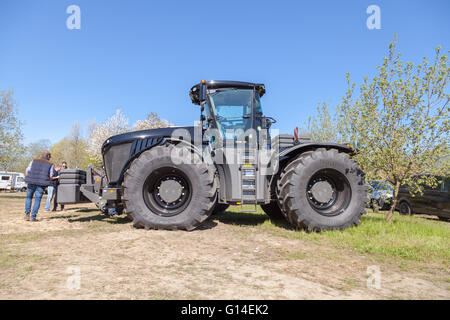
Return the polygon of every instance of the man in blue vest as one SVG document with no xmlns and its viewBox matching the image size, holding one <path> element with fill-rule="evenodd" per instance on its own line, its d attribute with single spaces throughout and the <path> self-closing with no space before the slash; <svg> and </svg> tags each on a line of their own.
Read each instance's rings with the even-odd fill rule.
<svg viewBox="0 0 450 320">
<path fill-rule="evenodd" d="M 46 151 L 42 153 L 41 158 L 32 160 L 26 170 L 26 174 L 25 181 L 27 184 L 27 193 L 25 207 L 25 220 L 32 221 L 38 221 L 36 217 L 39 209 L 42 196 L 44 192 L 44 188 L 51 184 L 51 178 L 53 175 L 54 168 L 53 164 L 49 161 L 51 157 L 50 153 Z M 35 196 L 35 200 L 32 212 L 31 207 L 33 195 Z M 30 216 L 30 210 L 31 212 L 31 217 Z"/>
</svg>

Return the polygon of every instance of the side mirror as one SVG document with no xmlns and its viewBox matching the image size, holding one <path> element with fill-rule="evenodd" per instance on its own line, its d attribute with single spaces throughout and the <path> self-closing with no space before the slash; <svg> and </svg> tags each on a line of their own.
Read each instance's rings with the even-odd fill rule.
<svg viewBox="0 0 450 320">
<path fill-rule="evenodd" d="M 207 89 L 206 87 L 206 83 L 202 82 L 200 85 L 199 98 L 200 102 L 202 102 L 206 101 L 206 93 Z"/>
</svg>

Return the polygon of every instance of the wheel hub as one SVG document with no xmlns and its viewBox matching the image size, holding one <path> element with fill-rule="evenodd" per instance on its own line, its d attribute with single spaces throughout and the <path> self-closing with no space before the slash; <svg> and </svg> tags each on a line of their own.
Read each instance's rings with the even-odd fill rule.
<svg viewBox="0 0 450 320">
<path fill-rule="evenodd" d="M 166 217 L 174 216 L 182 212 L 189 204 L 191 200 L 192 194 L 191 192 L 192 188 L 186 174 L 182 171 L 176 168 L 167 166 L 156 169 L 147 177 L 143 187 L 143 197 L 146 205 L 154 214 Z"/>
<path fill-rule="evenodd" d="M 165 179 L 161 181 L 160 185 L 158 187 L 158 193 L 162 200 L 167 203 L 171 203 L 181 198 L 183 192 L 183 188 L 184 188 L 181 183 L 182 182 L 175 179 L 177 178 L 165 178 Z"/>
<path fill-rule="evenodd" d="M 174 204 L 182 199 L 183 194 L 184 195 L 183 191 L 184 187 L 183 182 L 175 177 L 166 177 L 160 181 L 159 187 L 157 185 L 158 192 L 157 196 L 166 204 Z"/>
<path fill-rule="evenodd" d="M 306 194 L 308 202 L 315 211 L 323 215 L 329 216 L 338 215 L 342 213 L 348 205 L 351 199 L 351 190 L 347 180 L 343 174 L 336 170 L 327 168 L 317 171 L 310 179 L 306 187 Z"/>
<path fill-rule="evenodd" d="M 329 182 L 327 181 L 319 181 L 315 183 L 314 183 L 310 190 L 310 195 L 312 196 L 313 200 L 317 201 L 320 204 L 326 204 L 330 202 L 333 198 L 334 192 L 333 188 Z"/>
</svg>

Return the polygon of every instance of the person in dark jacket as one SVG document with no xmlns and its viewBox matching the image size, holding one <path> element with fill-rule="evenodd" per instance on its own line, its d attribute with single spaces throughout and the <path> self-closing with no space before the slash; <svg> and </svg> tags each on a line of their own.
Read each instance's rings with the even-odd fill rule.
<svg viewBox="0 0 450 320">
<path fill-rule="evenodd" d="M 54 167 L 50 160 L 51 156 L 50 152 L 46 151 L 42 153 L 41 158 L 32 160 L 26 170 L 26 174 L 25 181 L 27 184 L 27 193 L 25 205 L 25 220 L 32 221 L 38 221 L 36 217 L 39 209 L 42 196 L 44 192 L 44 188 L 50 185 L 53 174 Z M 34 195 L 35 199 L 34 204 L 32 211 L 31 209 L 32 201 Z"/>
<path fill-rule="evenodd" d="M 56 199 L 56 194 L 60 168 L 61 167 L 57 166 L 53 169 L 53 175 L 50 179 L 50 184 L 47 188 L 47 198 L 44 209 L 45 212 L 50 212 L 50 208 L 52 200 L 54 197 Z M 56 202 L 56 200 L 55 199 L 55 204 Z"/>
<path fill-rule="evenodd" d="M 67 167 L 67 166 L 66 162 L 63 162 L 61 166 L 58 166 L 54 169 L 56 170 L 55 175 L 53 178 L 54 188 L 54 200 L 52 212 L 55 212 L 57 209 L 58 204 L 57 202 L 57 198 L 59 182 L 60 177 L 61 169 L 66 169 Z M 61 204 L 61 210 L 64 210 L 64 206 L 65 205 Z"/>
</svg>

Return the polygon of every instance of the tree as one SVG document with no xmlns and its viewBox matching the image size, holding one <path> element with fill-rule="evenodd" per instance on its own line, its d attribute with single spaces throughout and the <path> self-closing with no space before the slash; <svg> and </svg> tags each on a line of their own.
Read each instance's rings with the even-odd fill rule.
<svg viewBox="0 0 450 320">
<path fill-rule="evenodd" d="M 25 155 L 31 160 L 35 158 L 40 158 L 43 152 L 49 150 L 51 145 L 51 141 L 48 139 L 41 139 L 37 141 L 29 144 L 27 145 Z"/>
<path fill-rule="evenodd" d="M 327 103 L 323 102 L 323 103 L 318 105 L 317 110 L 317 117 L 308 117 L 308 132 L 310 136 L 313 141 L 327 142 L 332 141 L 339 141 L 338 134 L 336 129 L 336 125 L 335 121 L 330 114 Z"/>
<path fill-rule="evenodd" d="M 147 115 L 146 119 L 137 121 L 131 129 L 128 125 L 129 120 L 118 108 L 115 114 L 113 115 L 103 123 L 98 125 L 94 123 L 90 123 L 88 127 L 88 162 L 99 168 L 102 164 L 102 157 L 101 148 L 105 141 L 112 136 L 126 132 L 165 127 L 173 125 L 170 122 L 164 119 L 160 119 L 156 113 L 151 113 Z"/>
<path fill-rule="evenodd" d="M 130 131 L 128 125 L 129 120 L 125 116 L 118 108 L 115 114 L 108 119 L 103 123 L 99 125 L 91 125 L 90 133 L 88 140 L 88 149 L 89 155 L 94 164 L 101 165 L 102 161 L 102 157 L 101 148 L 104 142 L 110 137 L 117 134 L 124 133 Z"/>
<path fill-rule="evenodd" d="M 403 184 L 408 185 L 413 193 L 422 191 L 423 186 L 434 186 L 437 182 L 435 176 L 448 175 L 450 167 L 448 159 L 449 149 L 449 105 L 450 95 L 446 92 L 449 79 L 449 68 L 447 64 L 447 56 L 441 54 L 441 47 L 437 48 L 434 62 L 430 64 L 424 56 L 422 63 L 415 67 L 413 63 L 403 63 L 396 50 L 397 38 L 389 45 L 389 53 L 378 68 L 378 74 L 370 81 L 365 78 L 355 99 L 355 84 L 351 82 L 349 74 L 347 74 L 348 89 L 342 101 L 336 108 L 335 115 L 332 119 L 333 124 L 328 126 L 324 130 L 336 131 L 334 138 L 336 142 L 350 142 L 357 150 L 355 157 L 370 179 L 382 179 L 391 183 L 394 187 L 393 204 L 386 219 L 390 222 L 396 205 L 399 187 Z M 311 120 L 309 130 L 313 137 L 332 136 L 332 132 L 326 133 L 320 132 L 319 124 L 328 121 L 327 112 L 319 109 L 318 118 Z"/>
<path fill-rule="evenodd" d="M 17 104 L 13 97 L 13 90 L 11 89 L 7 91 L 0 90 L 0 166 L 1 170 L 11 170 L 20 157 L 24 150 L 22 143 L 23 134 L 21 129 L 22 125 L 17 116 Z"/>
<path fill-rule="evenodd" d="M 67 136 L 68 147 L 70 148 L 66 149 L 70 152 L 66 155 L 66 160 L 69 167 L 83 168 L 84 169 L 87 167 L 86 162 L 86 158 L 88 157 L 87 142 L 82 138 L 81 131 L 81 125 L 76 121 L 73 125 L 68 137 Z"/>
<path fill-rule="evenodd" d="M 68 167 L 73 168 L 87 169 L 88 164 L 93 162 L 88 151 L 88 144 L 86 140 L 81 133 L 81 125 L 77 122 L 75 122 L 72 127 L 68 135 L 50 148 L 50 151 L 52 155 L 52 161 L 56 164 L 60 164 L 64 161 L 68 162 L 67 163 Z M 92 164 L 97 165 L 97 162 Z"/>
<path fill-rule="evenodd" d="M 16 157 L 14 162 L 8 170 L 15 172 L 20 172 L 24 173 L 29 164 L 33 159 L 40 158 L 42 154 L 42 152 L 50 150 L 51 141 L 47 139 L 42 139 L 35 142 L 31 143 L 26 146 L 22 146 L 21 150 L 21 154 Z"/>
<path fill-rule="evenodd" d="M 152 112 L 147 115 L 146 119 L 142 120 L 138 120 L 134 125 L 132 129 L 132 131 L 144 130 L 148 129 L 161 128 L 170 126 L 173 124 L 170 124 L 168 120 L 162 119 L 160 119 L 157 113 Z"/>
</svg>

